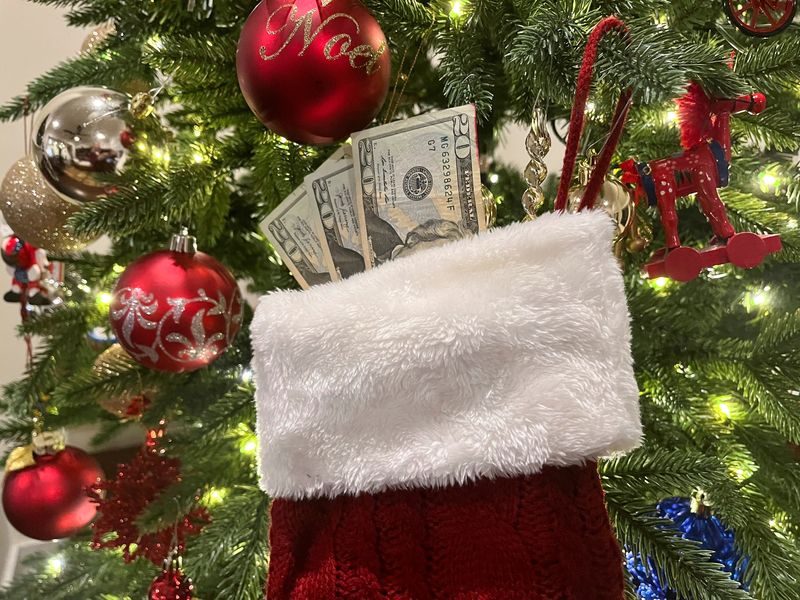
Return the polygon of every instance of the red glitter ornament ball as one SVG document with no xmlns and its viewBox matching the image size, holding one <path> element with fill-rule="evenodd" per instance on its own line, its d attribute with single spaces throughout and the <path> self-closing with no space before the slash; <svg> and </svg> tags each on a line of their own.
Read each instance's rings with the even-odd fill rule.
<svg viewBox="0 0 800 600">
<path fill-rule="evenodd" d="M 149 589 L 148 596 L 148 600 L 192 600 L 193 585 L 191 580 L 183 574 L 180 570 L 176 569 L 170 568 L 154 579 Z"/>
<path fill-rule="evenodd" d="M 194 238 L 181 235 L 173 237 L 171 249 L 150 253 L 133 262 L 121 275 L 114 292 L 109 314 L 112 327 L 119 342 L 133 359 L 145 366 L 162 371 L 177 372 L 192 371 L 206 366 L 222 354 L 233 340 L 240 327 L 242 306 L 241 295 L 235 280 L 223 265 L 210 256 L 194 249 Z"/>
<path fill-rule="evenodd" d="M 180 462 L 177 458 L 165 456 L 158 442 L 166 435 L 163 421 L 158 428 L 149 430 L 146 443 L 128 464 L 119 465 L 116 478 L 105 480 L 91 487 L 88 493 L 97 505 L 99 516 L 92 525 L 93 533 L 92 547 L 97 550 L 105 548 L 121 548 L 124 562 L 130 562 L 142 556 L 157 565 L 162 565 L 168 557 L 172 548 L 180 552 L 184 551 L 187 537 L 198 534 L 210 520 L 210 515 L 204 507 L 194 507 L 178 518 L 176 523 L 155 531 L 140 531 L 138 519 L 151 503 L 171 485 L 181 480 Z"/>
<path fill-rule="evenodd" d="M 15 529 L 29 537 L 40 540 L 51 540 L 70 536 L 86 525 L 94 518 L 97 508 L 86 493 L 86 488 L 94 484 L 103 477 L 103 472 L 95 459 L 79 448 L 67 446 L 62 450 L 50 454 L 34 455 L 35 464 L 7 473 L 4 481 L 2 501 L 6 516 Z"/>
<path fill-rule="evenodd" d="M 252 111 L 271 130 L 295 142 L 310 144 L 328 144 L 365 128 L 378 113 L 387 95 L 390 77 L 390 57 L 383 32 L 371 13 L 356 0 L 263 0 L 253 11 L 243 26 L 237 49 L 237 73 L 241 90 Z"/>
</svg>

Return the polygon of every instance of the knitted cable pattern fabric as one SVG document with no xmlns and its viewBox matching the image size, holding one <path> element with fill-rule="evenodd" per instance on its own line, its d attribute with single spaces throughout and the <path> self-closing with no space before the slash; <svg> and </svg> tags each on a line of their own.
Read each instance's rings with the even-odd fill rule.
<svg viewBox="0 0 800 600">
<path fill-rule="evenodd" d="M 622 556 L 608 521 L 594 463 L 581 466 L 544 469 L 540 474 L 479 482 L 433 490 L 400 490 L 331 499 L 275 500 L 272 509 L 271 552 L 268 600 L 620 600 L 623 596 Z"/>
<path fill-rule="evenodd" d="M 610 247 L 614 227 L 605 212 L 586 211 L 576 214 L 555 213 L 411 255 L 341 281 L 302 291 L 275 292 L 262 298 L 252 323 L 261 485 L 273 497 L 269 600 L 323 600 L 328 598 L 430 600 L 620 600 L 622 593 L 622 559 L 610 528 L 594 463 L 597 458 L 636 447 L 641 437 L 637 390 L 631 360 L 629 319 L 621 274 Z"/>
</svg>

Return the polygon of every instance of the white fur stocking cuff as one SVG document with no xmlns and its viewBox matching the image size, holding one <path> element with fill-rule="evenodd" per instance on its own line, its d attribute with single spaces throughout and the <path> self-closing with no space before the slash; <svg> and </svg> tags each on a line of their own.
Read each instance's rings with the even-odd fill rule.
<svg viewBox="0 0 800 600">
<path fill-rule="evenodd" d="M 622 278 L 611 249 L 612 223 L 603 211 L 545 215 L 533 222 L 517 224 L 405 257 L 340 282 L 315 287 L 307 291 L 280 291 L 262 297 L 252 325 L 262 486 L 275 497 L 296 498 L 374 492 L 393 487 L 434 487 L 489 477 L 534 474 L 545 465 L 569 465 L 635 447 L 641 438 L 637 389 L 631 361 L 629 320 Z"/>
</svg>

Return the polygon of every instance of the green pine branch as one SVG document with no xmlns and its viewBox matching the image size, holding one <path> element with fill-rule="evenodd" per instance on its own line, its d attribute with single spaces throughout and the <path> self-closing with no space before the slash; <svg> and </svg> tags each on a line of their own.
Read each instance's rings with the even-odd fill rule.
<svg viewBox="0 0 800 600">
<path fill-rule="evenodd" d="M 226 502 L 213 513 L 214 520 L 194 543 L 193 554 L 188 557 L 186 567 L 197 583 L 198 589 L 202 588 L 209 597 L 255 600 L 263 597 L 268 561 L 268 518 L 270 499 L 256 487 L 238 487 L 231 493 Z"/>
<path fill-rule="evenodd" d="M 677 495 L 687 495 L 694 489 L 700 487 L 715 487 L 728 485 L 726 470 L 717 457 L 709 454 L 700 454 L 682 449 L 669 451 L 655 447 L 645 446 L 626 455 L 600 462 L 600 470 L 605 489 L 620 496 L 657 499 Z"/>
<path fill-rule="evenodd" d="M 7 121 L 21 118 L 26 110 L 34 111 L 40 108 L 60 92 L 79 85 L 94 85 L 105 86 L 115 89 L 123 89 L 135 80 L 152 81 L 153 75 L 142 63 L 140 50 L 135 46 L 126 45 L 107 50 L 98 55 L 82 56 L 63 62 L 31 83 L 24 94 L 20 94 L 0 107 L 0 121 Z"/>
</svg>

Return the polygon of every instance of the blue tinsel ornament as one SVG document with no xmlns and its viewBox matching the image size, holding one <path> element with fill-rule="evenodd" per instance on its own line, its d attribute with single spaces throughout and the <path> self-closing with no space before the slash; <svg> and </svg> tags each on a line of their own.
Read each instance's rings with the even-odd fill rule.
<svg viewBox="0 0 800 600">
<path fill-rule="evenodd" d="M 661 501 L 657 506 L 657 514 L 674 522 L 674 529 L 681 532 L 681 537 L 701 543 L 703 549 L 714 550 L 711 560 L 723 564 L 723 570 L 730 573 L 733 580 L 740 582 L 743 589 L 747 589 L 747 585 L 742 583 L 745 569 L 749 560 L 746 556 L 738 565 L 741 554 L 735 549 L 734 532 L 723 525 L 718 518 L 706 510 L 693 511 L 691 498 L 672 497 Z M 638 597 L 644 600 L 679 600 L 677 593 L 669 588 L 659 578 L 655 564 L 651 558 L 646 566 L 638 554 L 626 549 L 626 563 L 632 583 Z"/>
</svg>

